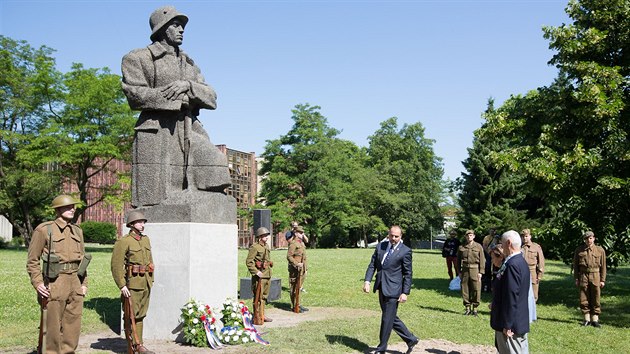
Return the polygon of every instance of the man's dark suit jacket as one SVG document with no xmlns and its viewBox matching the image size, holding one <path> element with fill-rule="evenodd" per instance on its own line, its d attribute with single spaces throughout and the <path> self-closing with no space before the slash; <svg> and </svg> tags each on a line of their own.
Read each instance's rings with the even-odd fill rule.
<svg viewBox="0 0 630 354">
<path fill-rule="evenodd" d="M 412 258 L 411 249 L 405 245 L 401 241 L 396 250 L 389 256 L 384 265 L 381 264 L 383 258 L 387 252 L 389 241 L 378 243 L 365 275 L 365 281 L 371 281 L 375 271 L 377 272 L 373 289 L 374 293 L 379 288 L 382 295 L 388 297 L 398 297 L 403 293 L 408 295 L 410 293 L 412 280 Z"/>
<path fill-rule="evenodd" d="M 503 331 L 503 329 L 510 329 L 517 335 L 522 335 L 529 332 L 529 318 L 528 303 L 529 289 L 531 282 L 529 268 L 523 256 L 519 253 L 508 260 L 505 264 L 505 268 L 500 270 L 493 284 L 493 297 L 491 313 L 491 327 L 496 331 Z"/>
</svg>

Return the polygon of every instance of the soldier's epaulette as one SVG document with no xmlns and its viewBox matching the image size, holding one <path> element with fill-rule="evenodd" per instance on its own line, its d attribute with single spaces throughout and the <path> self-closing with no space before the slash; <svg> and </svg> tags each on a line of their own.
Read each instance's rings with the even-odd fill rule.
<svg viewBox="0 0 630 354">
<path fill-rule="evenodd" d="M 36 231 L 44 227 L 48 227 L 46 226 L 54 223 L 54 220 L 50 220 L 52 221 L 48 221 L 40 223 L 34 230 L 35 231 Z"/>
</svg>

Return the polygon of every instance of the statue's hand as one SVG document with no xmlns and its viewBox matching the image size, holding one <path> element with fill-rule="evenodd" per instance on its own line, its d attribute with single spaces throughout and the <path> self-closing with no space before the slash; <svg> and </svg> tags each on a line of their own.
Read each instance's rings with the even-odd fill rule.
<svg viewBox="0 0 630 354">
<path fill-rule="evenodd" d="M 166 99 L 173 100 L 177 100 L 180 95 L 189 91 L 190 89 L 190 82 L 182 80 L 178 80 L 173 82 L 166 86 L 161 89 L 162 94 Z"/>
</svg>

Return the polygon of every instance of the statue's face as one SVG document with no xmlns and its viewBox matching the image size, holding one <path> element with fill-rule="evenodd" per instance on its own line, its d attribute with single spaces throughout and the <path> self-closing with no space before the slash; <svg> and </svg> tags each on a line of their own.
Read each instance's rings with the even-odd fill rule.
<svg viewBox="0 0 630 354">
<path fill-rule="evenodd" d="M 178 46 L 182 44 L 183 40 L 184 26 L 179 19 L 176 18 L 170 21 L 165 27 L 164 38 L 168 44 L 174 46 Z"/>
</svg>

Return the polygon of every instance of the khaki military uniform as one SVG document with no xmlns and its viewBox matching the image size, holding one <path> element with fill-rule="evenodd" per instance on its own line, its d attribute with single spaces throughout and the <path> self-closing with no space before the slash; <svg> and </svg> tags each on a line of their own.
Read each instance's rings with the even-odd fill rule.
<svg viewBox="0 0 630 354">
<path fill-rule="evenodd" d="M 150 239 L 145 235 L 140 235 L 133 230 L 130 233 L 117 240 L 114 246 L 111 261 L 111 271 L 115 282 L 119 289 L 127 286 L 131 294 L 137 334 L 140 344 L 143 343 L 143 322 L 148 310 L 151 290 L 154 280 L 154 270 Z"/>
<path fill-rule="evenodd" d="M 87 285 L 87 272 L 82 278 L 77 275 L 79 265 L 85 254 L 84 242 L 82 230 L 78 226 L 67 223 L 60 217 L 55 220 L 43 223 L 37 226 L 33 233 L 29 246 L 27 260 L 27 271 L 34 289 L 40 284 L 47 284 L 50 291 L 49 301 L 47 307 L 47 320 L 46 353 L 72 353 L 77 349 L 81 328 L 81 320 L 84 297 L 82 287 Z M 53 254 L 58 255 L 62 266 L 61 271 L 57 278 L 48 280 L 42 272 L 40 259 L 46 259 L 50 249 Z M 51 237 L 53 244 L 48 244 Z"/>
<path fill-rule="evenodd" d="M 606 282 L 606 255 L 603 248 L 593 244 L 592 246 L 582 245 L 577 248 L 574 254 L 573 264 L 574 278 L 579 281 L 579 288 L 580 308 L 583 314 L 598 315 L 601 313 L 600 300 L 600 282 Z"/>
<path fill-rule="evenodd" d="M 304 280 L 304 276 L 307 270 L 307 265 L 306 248 L 303 242 L 297 238 L 290 241 L 287 254 L 289 278 L 291 303 L 293 308 L 300 305 L 299 300 L 296 304 L 296 291 L 300 291 L 303 285 Z M 300 263 L 304 264 L 300 269 L 297 265 Z M 299 285 L 298 282 L 298 277 L 299 279 Z"/>
<path fill-rule="evenodd" d="M 461 284 L 463 303 L 466 308 L 471 308 L 471 304 L 474 310 L 479 306 L 481 297 L 481 283 L 478 274 L 484 274 L 485 262 L 485 258 L 482 246 L 478 243 L 473 241 L 472 243 L 461 245 L 458 250 L 458 267 L 460 270 Z"/>
<path fill-rule="evenodd" d="M 531 242 L 528 244 L 523 244 L 522 249 L 522 253 L 529 267 L 530 272 L 532 281 L 532 287 L 534 295 L 536 302 L 538 299 L 539 283 L 542 278 L 544 271 L 544 255 L 541 247 L 538 243 Z"/>
<path fill-rule="evenodd" d="M 252 277 L 251 281 L 252 285 L 252 291 L 255 300 L 256 291 L 259 281 L 261 284 L 261 299 L 260 308 L 264 317 L 264 308 L 270 288 L 270 281 L 272 274 L 273 263 L 270 256 L 270 249 L 257 242 L 250 247 L 248 255 L 246 259 L 246 265 Z M 254 313 L 254 318 L 256 318 L 256 314 L 255 312 L 257 307 L 254 303 L 253 309 Z M 256 275 L 259 270 L 263 274 L 260 278 Z"/>
</svg>

